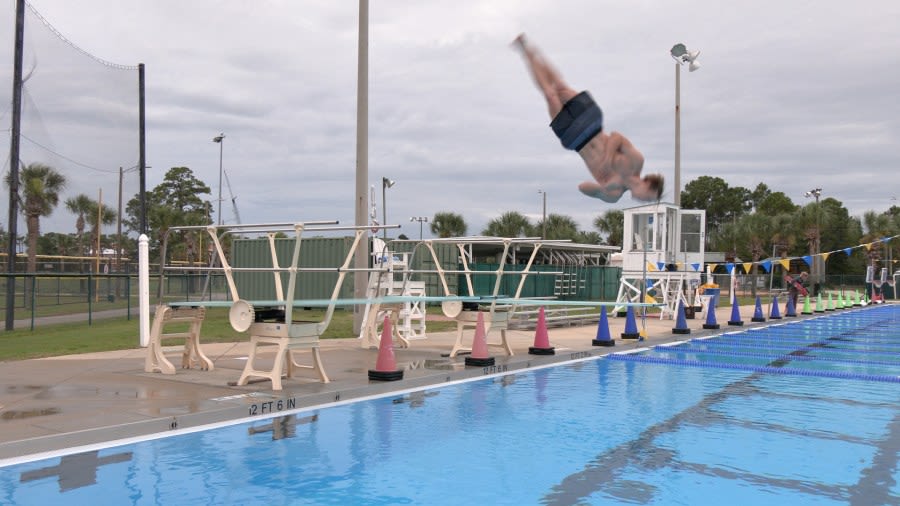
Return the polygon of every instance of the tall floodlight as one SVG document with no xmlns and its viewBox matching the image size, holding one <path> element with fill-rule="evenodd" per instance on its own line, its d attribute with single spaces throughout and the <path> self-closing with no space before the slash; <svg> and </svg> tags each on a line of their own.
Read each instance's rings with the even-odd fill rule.
<svg viewBox="0 0 900 506">
<path fill-rule="evenodd" d="M 382 180 L 382 199 L 383 221 L 383 225 L 387 225 L 386 198 L 386 189 L 392 187 L 396 182 L 386 177 L 383 177 Z M 383 230 L 383 237 L 386 242 L 387 239 L 387 230 L 385 227 Z"/>
<path fill-rule="evenodd" d="M 222 133 L 213 138 L 213 142 L 218 143 L 220 148 L 219 159 L 218 205 L 217 212 L 217 224 L 221 226 L 223 224 L 222 213 L 222 189 L 223 159 L 223 149 L 225 134 Z"/>
<path fill-rule="evenodd" d="M 680 124 L 680 69 L 683 64 L 688 63 L 690 72 L 696 71 L 701 66 L 697 60 L 700 51 L 688 51 L 684 44 L 679 43 L 673 46 L 670 52 L 671 56 L 676 60 L 675 95 L 675 145 L 674 178 L 674 204 L 680 207 L 681 175 Z"/>
<path fill-rule="evenodd" d="M 368 183 L 368 25 L 369 0 L 359 0 L 358 43 L 357 108 L 355 198 L 355 226 L 366 226 L 368 208 L 366 191 Z M 357 249 L 354 259 L 354 266 L 357 270 L 354 275 L 354 294 L 357 299 L 365 298 L 367 286 L 367 276 L 365 270 L 368 266 L 370 248 L 368 241 Z M 363 315 L 365 309 L 365 305 L 354 305 L 353 333 L 358 335 L 362 328 Z"/>
<path fill-rule="evenodd" d="M 804 193 L 806 198 L 814 198 L 816 203 L 816 225 L 814 243 L 814 253 L 812 265 L 812 273 L 813 283 L 821 285 L 822 280 L 820 278 L 824 273 L 824 262 L 821 258 L 821 211 L 819 202 L 822 192 L 822 188 L 815 188 Z"/>
</svg>

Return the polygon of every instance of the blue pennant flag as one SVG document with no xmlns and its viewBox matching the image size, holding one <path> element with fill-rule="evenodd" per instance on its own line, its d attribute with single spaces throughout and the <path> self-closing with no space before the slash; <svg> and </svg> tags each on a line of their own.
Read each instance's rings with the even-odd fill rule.
<svg viewBox="0 0 900 506">
<path fill-rule="evenodd" d="M 695 270 L 693 271 L 699 271 L 700 269 L 700 264 L 698 263 L 693 263 L 689 265 Z"/>
<path fill-rule="evenodd" d="M 812 258 L 810 255 L 806 255 L 806 256 L 801 257 L 804 262 L 809 266 L 811 266 L 812 262 Z"/>
<path fill-rule="evenodd" d="M 850 256 L 852 251 L 852 248 L 848 247 L 846 248 L 844 248 L 843 251 L 847 256 Z"/>
<path fill-rule="evenodd" d="M 665 269 L 665 263 L 663 262 L 657 262 L 657 267 L 659 271 L 664 271 Z"/>
<path fill-rule="evenodd" d="M 771 270 L 772 265 L 771 261 L 767 260 L 760 263 L 766 273 L 770 272 Z"/>
<path fill-rule="evenodd" d="M 734 263 L 726 263 L 725 265 L 727 273 L 731 274 L 734 269 Z"/>
</svg>

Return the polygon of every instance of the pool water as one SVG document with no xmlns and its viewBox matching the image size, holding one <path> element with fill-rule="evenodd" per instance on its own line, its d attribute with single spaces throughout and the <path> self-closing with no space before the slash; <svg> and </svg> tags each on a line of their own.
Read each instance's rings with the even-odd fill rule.
<svg viewBox="0 0 900 506">
<path fill-rule="evenodd" d="M 245 504 L 249 505 L 354 504 L 650 504 L 655 505 L 900 504 L 900 307 L 882 306 L 839 312 L 823 317 L 654 348 L 640 353 L 616 355 L 298 412 L 272 418 L 0 468 L 0 504 Z"/>
</svg>

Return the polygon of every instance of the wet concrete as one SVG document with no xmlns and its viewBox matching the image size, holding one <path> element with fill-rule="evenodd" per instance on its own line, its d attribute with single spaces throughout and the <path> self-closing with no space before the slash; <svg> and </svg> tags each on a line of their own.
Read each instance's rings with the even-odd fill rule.
<svg viewBox="0 0 900 506">
<path fill-rule="evenodd" d="M 555 355 L 529 355 L 528 348 L 534 345 L 534 330 L 512 330 L 507 332 L 515 355 L 507 357 L 496 348 L 489 348 L 497 363 L 487 367 L 466 367 L 463 356 L 447 357 L 455 339 L 454 332 L 430 333 L 426 339 L 413 340 L 409 349 L 394 349 L 398 367 L 404 369 L 403 380 L 387 382 L 369 381 L 367 371 L 375 367 L 377 349 L 362 349 L 356 338 L 322 340 L 320 345 L 325 368 L 332 381 L 326 384 L 302 377 L 284 378 L 284 391 L 273 392 L 269 381 L 254 382 L 246 386 L 233 386 L 245 365 L 249 343 L 205 343 L 204 352 L 213 360 L 216 370 L 180 369 L 173 375 L 144 372 L 145 348 L 0 363 L 0 465 L 12 462 L 24 456 L 185 429 L 215 423 L 385 393 L 406 391 L 466 378 L 503 374 L 512 371 L 761 325 L 748 322 L 754 308 L 750 305 L 740 310 L 746 319 L 744 328 L 722 325 L 720 330 L 703 330 L 701 320 L 688 320 L 691 335 L 674 335 L 674 321 L 647 317 L 645 341 L 618 339 L 625 326 L 625 318 L 609 318 L 610 332 L 617 344 L 613 347 L 592 346 L 597 334 L 596 326 L 551 327 L 548 332 Z M 398 402 L 422 402 L 422 392 L 404 392 Z M 181 346 L 165 347 L 169 360 L 180 364 Z M 717 322 L 728 321 L 731 308 L 718 308 Z M 258 366 L 271 364 L 272 353 L 259 355 Z M 301 364 L 309 360 L 309 351 L 295 352 Z M 491 332 L 489 342 L 500 337 Z"/>
</svg>

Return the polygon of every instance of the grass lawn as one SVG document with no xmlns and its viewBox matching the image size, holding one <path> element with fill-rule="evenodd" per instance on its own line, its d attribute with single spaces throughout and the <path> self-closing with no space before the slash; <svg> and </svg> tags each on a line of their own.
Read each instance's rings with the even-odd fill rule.
<svg viewBox="0 0 900 506">
<path fill-rule="evenodd" d="M 96 320 L 90 325 L 85 322 L 37 326 L 34 331 L 23 329 L 0 333 L 0 361 L 5 361 L 135 348 L 139 347 L 139 319 L 133 316 L 130 321 L 124 317 Z M 235 342 L 249 340 L 248 335 L 234 331 L 228 322 L 228 308 L 209 308 L 201 330 L 201 342 Z M 352 338 L 353 312 L 338 310 L 334 314 L 328 329 L 322 338 Z M 324 310 L 301 311 L 295 318 L 310 321 L 319 321 L 323 318 Z M 429 331 L 443 331 L 455 328 L 454 322 L 428 322 Z M 186 332 L 188 323 L 173 323 L 165 327 L 165 333 Z M 163 345 L 181 344 L 185 340 L 178 338 L 163 341 Z"/>
</svg>

